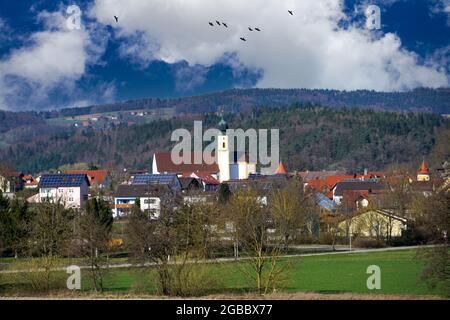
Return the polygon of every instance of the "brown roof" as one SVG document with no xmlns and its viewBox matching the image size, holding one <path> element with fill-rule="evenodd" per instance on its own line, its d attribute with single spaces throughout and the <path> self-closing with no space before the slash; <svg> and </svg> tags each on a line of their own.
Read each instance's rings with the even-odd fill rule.
<svg viewBox="0 0 450 320">
<path fill-rule="evenodd" d="M 105 180 L 108 174 L 108 170 L 67 170 L 66 173 L 69 174 L 86 174 L 88 177 L 91 185 L 98 185 L 104 183 Z"/>
<path fill-rule="evenodd" d="M 297 176 L 299 176 L 306 182 L 312 180 L 320 179 L 324 179 L 329 176 L 344 175 L 345 175 L 345 173 L 338 171 L 305 171 L 303 172 L 297 172 Z"/>
<path fill-rule="evenodd" d="M 352 180 L 355 176 L 347 175 L 331 175 L 322 179 L 318 179 L 310 180 L 306 183 L 308 183 L 308 187 L 313 189 L 319 192 L 327 192 L 331 190 L 336 184 L 342 181 L 348 180 Z"/>
<path fill-rule="evenodd" d="M 181 184 L 183 190 L 185 190 L 191 188 L 200 188 L 201 186 L 199 180 L 193 177 L 180 177 L 179 180 Z"/>
<path fill-rule="evenodd" d="M 343 181 L 337 183 L 334 192 L 334 196 L 343 196 L 345 191 L 367 191 L 370 193 L 376 193 L 386 189 L 385 185 L 376 181 L 347 180 Z"/>
<path fill-rule="evenodd" d="M 203 172 L 195 172 L 190 176 L 194 175 L 204 182 L 207 185 L 218 185 L 221 183 L 216 179 L 211 175 L 211 174 Z"/>
<path fill-rule="evenodd" d="M 119 185 L 114 197 L 145 197 L 158 196 L 169 192 L 170 190 L 167 185 Z"/>
<path fill-rule="evenodd" d="M 171 152 L 160 152 L 155 154 L 154 160 L 156 160 L 157 168 L 159 173 L 173 173 L 180 174 L 188 172 L 202 172 L 210 174 L 219 172 L 219 166 L 215 163 L 210 165 L 205 163 L 199 164 L 194 164 L 194 157 L 195 153 L 190 153 L 191 163 L 193 164 L 174 164 L 171 158 Z"/>
</svg>

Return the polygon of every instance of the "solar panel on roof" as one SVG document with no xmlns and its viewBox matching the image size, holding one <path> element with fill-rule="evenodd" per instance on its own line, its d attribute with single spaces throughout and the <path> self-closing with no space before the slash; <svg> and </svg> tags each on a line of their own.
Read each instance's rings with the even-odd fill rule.
<svg viewBox="0 0 450 320">
<path fill-rule="evenodd" d="M 51 174 L 47 175 L 44 175 L 41 177 L 39 185 L 44 188 L 67 187 L 73 187 L 82 185 L 86 178 L 85 174 Z"/>
<path fill-rule="evenodd" d="M 169 184 L 173 183 L 176 178 L 177 180 L 177 175 L 175 174 L 139 174 L 134 177 L 131 183 L 136 185 L 143 184 Z"/>
<path fill-rule="evenodd" d="M 320 193 L 319 192 L 316 196 L 318 205 L 330 211 L 334 211 L 336 208 L 336 207 L 335 203 L 324 195 Z"/>
</svg>

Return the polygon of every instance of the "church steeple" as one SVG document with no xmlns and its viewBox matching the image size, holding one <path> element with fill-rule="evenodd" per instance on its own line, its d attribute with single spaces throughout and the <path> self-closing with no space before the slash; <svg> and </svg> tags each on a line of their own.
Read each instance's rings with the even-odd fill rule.
<svg viewBox="0 0 450 320">
<path fill-rule="evenodd" d="M 422 162 L 420 169 L 418 172 L 417 177 L 417 181 L 429 181 L 430 179 L 430 172 L 428 167 L 424 159 Z"/>
<path fill-rule="evenodd" d="M 225 121 L 223 117 L 222 117 L 220 122 L 218 123 L 219 129 L 223 134 L 225 134 L 227 130 L 229 127 L 228 128 L 228 123 Z"/>
<path fill-rule="evenodd" d="M 287 172 L 283 163 L 281 162 L 280 162 L 276 172 L 276 174 L 285 175 L 287 174 Z"/>
<path fill-rule="evenodd" d="M 219 170 L 220 170 L 219 177 L 219 181 L 222 182 L 230 180 L 231 176 L 230 167 L 231 163 L 230 162 L 229 139 L 226 133 L 228 126 L 227 122 L 222 118 L 218 125 L 221 133 L 217 138 L 218 148 L 217 147 L 218 158 L 217 158 Z"/>
</svg>

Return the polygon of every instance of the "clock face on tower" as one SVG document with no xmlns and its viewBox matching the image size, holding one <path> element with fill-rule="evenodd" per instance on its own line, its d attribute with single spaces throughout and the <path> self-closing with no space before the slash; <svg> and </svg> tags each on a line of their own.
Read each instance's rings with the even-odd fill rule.
<svg viewBox="0 0 450 320">
<path fill-rule="evenodd" d="M 218 139 L 218 151 L 227 151 L 228 149 L 228 137 L 226 136 L 219 136 Z"/>
</svg>

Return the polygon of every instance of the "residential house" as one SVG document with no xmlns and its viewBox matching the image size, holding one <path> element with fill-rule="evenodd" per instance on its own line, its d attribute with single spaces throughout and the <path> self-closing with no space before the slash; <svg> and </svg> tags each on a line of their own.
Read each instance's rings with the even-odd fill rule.
<svg viewBox="0 0 450 320">
<path fill-rule="evenodd" d="M 131 185 L 167 185 L 174 193 L 181 192 L 182 188 L 182 185 L 177 175 L 178 174 L 137 174 L 133 176 L 131 181 Z"/>
<path fill-rule="evenodd" d="M 38 179 L 35 178 L 31 175 L 26 175 L 23 177 L 24 187 L 26 189 L 37 189 L 39 184 L 39 183 Z"/>
<path fill-rule="evenodd" d="M 348 236 L 349 231 L 353 237 L 361 236 L 366 237 L 372 237 L 385 239 L 393 237 L 398 237 L 402 236 L 403 231 L 407 229 L 408 220 L 404 218 L 399 217 L 386 210 L 369 210 L 364 212 L 360 212 L 346 219 L 339 223 L 339 227 L 343 234 L 342 235 Z"/>
<path fill-rule="evenodd" d="M 67 208 L 82 208 L 88 199 L 90 183 L 88 177 L 84 174 L 47 174 L 41 176 L 39 180 L 39 195 L 37 202 L 43 202 L 48 201 L 54 203 L 59 202 Z"/>
<path fill-rule="evenodd" d="M 101 189 L 109 187 L 109 182 L 110 184 L 108 172 L 107 170 L 67 170 L 66 173 L 69 174 L 84 174 L 88 177 L 91 187 Z"/>
<path fill-rule="evenodd" d="M 114 197 L 113 217 L 122 217 L 127 215 L 136 206 L 136 199 L 139 199 L 140 207 L 141 212 L 149 210 L 151 219 L 156 219 L 159 217 L 161 210 L 161 199 L 164 195 L 171 194 L 172 191 L 169 185 L 151 184 L 126 185 L 119 185 Z"/>
<path fill-rule="evenodd" d="M 0 191 L 2 191 L 2 193 L 14 193 L 19 191 L 23 189 L 24 187 L 24 182 L 23 180 L 24 174 L 19 172 L 11 171 L 10 172 L 6 172 L 1 175 L 0 176 Z"/>
<path fill-rule="evenodd" d="M 203 186 L 199 179 L 194 177 L 180 177 L 179 180 L 181 184 L 181 187 L 183 192 L 187 192 L 198 191 L 203 190 Z"/>
<path fill-rule="evenodd" d="M 379 182 L 375 180 L 370 180 L 364 181 L 356 179 L 357 180 L 347 180 L 339 182 L 332 188 L 332 194 L 333 200 L 336 204 L 340 204 L 344 198 L 344 194 L 347 192 L 366 194 L 368 196 L 372 194 L 376 194 L 384 191 L 386 188 L 385 184 Z"/>
<path fill-rule="evenodd" d="M 203 191 L 208 192 L 212 192 L 217 191 L 220 184 L 220 182 L 210 174 L 203 172 L 194 172 L 190 174 L 190 177 L 192 177 L 200 180 L 201 183 L 203 188 Z"/>
<path fill-rule="evenodd" d="M 316 193 L 316 203 L 319 207 L 321 212 L 321 216 L 323 214 L 329 214 L 334 215 L 336 212 L 336 203 L 331 200 L 323 194 L 321 193 Z"/>
<path fill-rule="evenodd" d="M 340 176 L 347 175 L 343 172 L 339 171 L 305 171 L 301 172 L 296 172 L 297 176 L 302 178 L 302 180 L 306 183 L 313 180 L 322 180 L 328 177 L 333 176 Z"/>
<path fill-rule="evenodd" d="M 322 178 L 318 178 L 307 180 L 304 184 L 304 189 L 311 189 L 317 192 L 325 194 L 328 198 L 332 199 L 333 197 L 332 189 L 336 186 L 337 183 L 344 181 L 356 179 L 354 175 L 330 175 L 328 176 L 323 176 Z"/>
</svg>

